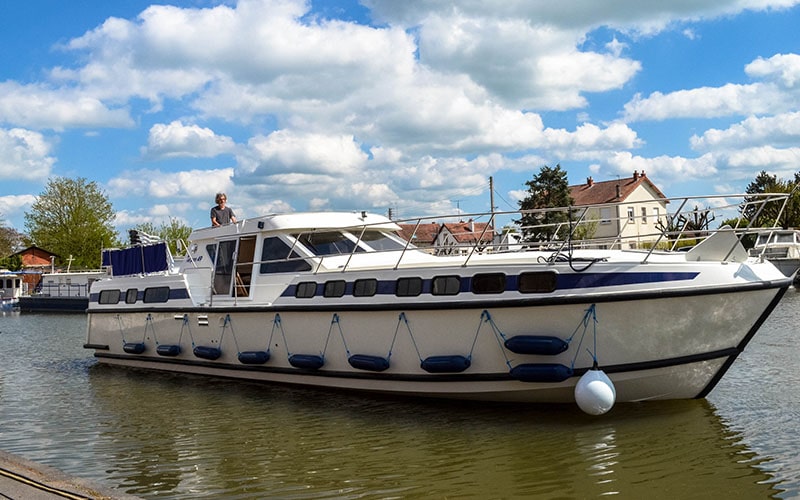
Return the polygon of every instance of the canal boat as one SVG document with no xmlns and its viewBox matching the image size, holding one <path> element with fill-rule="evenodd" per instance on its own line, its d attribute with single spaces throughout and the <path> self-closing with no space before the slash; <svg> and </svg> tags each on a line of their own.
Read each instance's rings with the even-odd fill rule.
<svg viewBox="0 0 800 500">
<path fill-rule="evenodd" d="M 771 262 L 782 272 L 787 276 L 792 277 L 796 277 L 797 272 L 800 267 L 800 231 L 793 229 L 781 229 L 776 229 L 764 230 L 757 232 L 755 244 L 749 251 L 751 256 L 766 258 Z"/>
<path fill-rule="evenodd" d="M 575 207 L 398 221 L 366 212 L 278 213 L 193 231 L 180 259 L 173 257 L 165 242 L 144 245 L 134 233 L 131 247 L 103 252 L 110 275 L 91 284 L 86 347 L 101 363 L 156 370 L 386 394 L 506 402 L 557 403 L 577 402 L 588 413 L 604 413 L 616 402 L 702 398 L 713 389 L 780 300 L 792 281 L 766 259 L 749 255 L 740 242 L 748 228 L 726 226 L 689 235 L 694 244 L 688 252 L 673 249 L 688 236 L 667 230 L 681 213 L 663 211 L 648 235 L 638 230 L 633 241 L 619 237 L 592 239 L 599 224 L 624 226 L 609 218 L 611 204 L 596 207 Z M 463 224 L 480 232 L 447 247 L 413 245 L 415 228 L 467 217 L 484 224 Z M 707 201 L 721 215 L 740 206 L 727 197 L 661 200 L 685 206 Z M 561 230 L 543 231 L 544 224 L 517 228 L 517 221 L 551 220 L 557 212 Z M 750 203 L 785 203 L 785 195 L 747 195 Z M 524 236 L 512 245 L 502 243 L 501 235 L 515 231 Z"/>
<path fill-rule="evenodd" d="M 95 281 L 106 276 L 106 271 L 97 270 L 93 271 L 74 271 L 43 273 L 33 292 L 28 295 L 19 296 L 19 307 L 21 312 L 85 313 L 88 306 L 90 285 Z"/>
</svg>

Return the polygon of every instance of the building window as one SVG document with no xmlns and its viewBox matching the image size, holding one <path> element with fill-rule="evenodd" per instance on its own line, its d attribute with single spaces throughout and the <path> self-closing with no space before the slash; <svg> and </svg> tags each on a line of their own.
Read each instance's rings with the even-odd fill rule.
<svg viewBox="0 0 800 500">
<path fill-rule="evenodd" d="M 642 223 L 645 224 L 647 223 L 647 218 L 646 207 L 641 207 L 641 211 Z"/>
<path fill-rule="evenodd" d="M 653 210 L 654 223 L 657 224 L 660 222 L 659 216 L 660 216 L 658 207 L 655 207 Z"/>
<path fill-rule="evenodd" d="M 609 207 L 604 207 L 600 208 L 600 224 L 609 224 L 611 223 L 612 213 L 612 209 Z"/>
<path fill-rule="evenodd" d="M 634 222 L 634 209 L 633 207 L 629 207 L 627 208 L 628 222 Z"/>
</svg>

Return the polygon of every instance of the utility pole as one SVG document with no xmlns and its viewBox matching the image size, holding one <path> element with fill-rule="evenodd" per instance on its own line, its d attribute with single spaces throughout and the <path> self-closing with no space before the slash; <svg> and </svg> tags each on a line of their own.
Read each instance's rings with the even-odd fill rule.
<svg viewBox="0 0 800 500">
<path fill-rule="evenodd" d="M 495 210 L 494 197 L 493 177 L 491 176 L 489 177 L 490 199 L 490 211 L 493 216 Z"/>
</svg>

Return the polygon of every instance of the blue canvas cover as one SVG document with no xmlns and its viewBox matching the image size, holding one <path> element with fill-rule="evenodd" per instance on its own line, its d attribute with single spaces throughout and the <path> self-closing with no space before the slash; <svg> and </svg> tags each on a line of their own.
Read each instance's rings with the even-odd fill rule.
<svg viewBox="0 0 800 500">
<path fill-rule="evenodd" d="M 166 243 L 162 242 L 157 244 L 136 246 L 124 249 L 103 250 L 102 255 L 102 266 L 112 266 L 112 276 L 119 276 L 141 274 L 164 271 L 168 269 L 167 247 Z"/>
</svg>

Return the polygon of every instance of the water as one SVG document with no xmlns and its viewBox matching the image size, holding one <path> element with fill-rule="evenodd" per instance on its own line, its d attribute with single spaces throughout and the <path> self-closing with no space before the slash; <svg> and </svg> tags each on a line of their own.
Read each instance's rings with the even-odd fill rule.
<svg viewBox="0 0 800 500">
<path fill-rule="evenodd" d="M 83 347 L 86 322 L 82 315 L 6 315 L 0 319 L 0 448 L 122 492 L 146 498 L 192 499 L 197 498 L 255 499 L 260 498 L 585 498 L 616 494 L 626 498 L 790 498 L 800 496 L 800 376 L 796 369 L 799 350 L 794 329 L 800 318 L 800 294 L 792 288 L 728 374 L 706 400 L 619 405 L 602 417 L 583 415 L 576 405 L 530 407 L 381 398 L 139 371 L 98 365 Z"/>
</svg>

